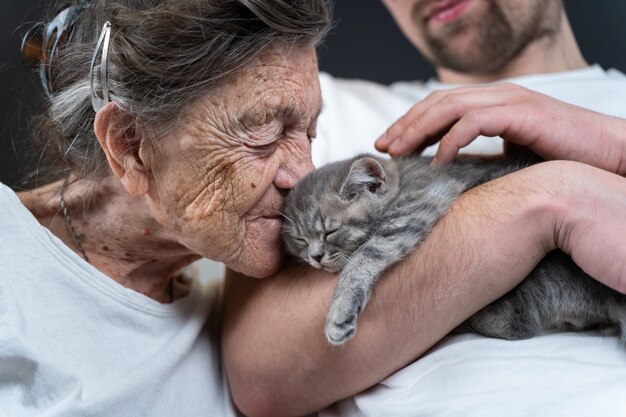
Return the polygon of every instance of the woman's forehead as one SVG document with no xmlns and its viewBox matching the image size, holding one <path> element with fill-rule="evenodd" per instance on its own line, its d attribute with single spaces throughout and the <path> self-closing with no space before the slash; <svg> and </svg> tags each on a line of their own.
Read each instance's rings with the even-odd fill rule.
<svg viewBox="0 0 626 417">
<path fill-rule="evenodd" d="M 208 95 L 197 100 L 191 106 L 185 117 L 188 123 L 183 123 L 183 129 L 203 130 L 220 125 L 232 128 L 250 128 L 263 125 L 275 119 L 293 122 L 311 123 L 316 120 L 321 108 L 321 97 L 316 56 L 314 48 L 301 48 L 288 50 L 284 48 L 280 50 L 268 50 L 263 55 L 263 59 L 256 60 L 250 65 L 232 76 Z"/>
<path fill-rule="evenodd" d="M 267 51 L 250 65 L 232 76 L 220 87 L 215 90 L 208 101 L 204 101 L 204 104 L 223 106 L 228 113 L 248 122 L 259 122 L 268 117 L 277 116 L 291 117 L 301 115 L 316 116 L 321 106 L 321 98 L 316 57 L 314 48 L 302 48 L 287 50 L 283 49 L 279 50 L 271 50 Z"/>
<path fill-rule="evenodd" d="M 280 48 L 270 48 L 254 60 L 246 67 L 236 74 L 233 74 L 231 82 L 240 83 L 247 87 L 251 83 L 255 85 L 260 89 L 265 88 L 264 84 L 268 82 L 287 86 L 291 84 L 300 85 L 303 87 L 310 85 L 313 81 L 317 86 L 318 70 L 317 59 L 315 51 L 313 47 L 300 48 L 286 47 Z"/>
</svg>

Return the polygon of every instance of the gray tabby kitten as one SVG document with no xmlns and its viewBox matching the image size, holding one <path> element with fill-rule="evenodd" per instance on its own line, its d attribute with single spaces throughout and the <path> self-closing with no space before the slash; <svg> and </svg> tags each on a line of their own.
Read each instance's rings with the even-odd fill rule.
<svg viewBox="0 0 626 417">
<path fill-rule="evenodd" d="M 473 187 L 529 165 L 511 160 L 486 162 L 475 159 L 459 159 L 452 165 L 442 168 L 429 168 L 430 158 L 416 156 L 398 159 L 384 159 L 369 155 L 362 155 L 352 159 L 329 164 L 311 173 L 293 188 L 286 197 L 284 212 L 286 220 L 283 233 L 287 251 L 313 266 L 333 273 L 341 271 L 333 296 L 325 327 L 326 337 L 331 344 L 341 345 L 355 335 L 358 315 L 364 308 L 376 282 L 388 267 L 406 257 L 424 240 L 434 225 L 461 193 Z M 528 338 L 545 332 L 578 331 L 598 326 L 617 326 L 622 344 L 626 344 L 626 297 L 590 278 L 564 253 L 554 250 L 530 274 L 527 279 L 510 292 L 470 317 L 459 329 L 463 331 L 472 331 L 486 336 L 511 340 Z"/>
</svg>

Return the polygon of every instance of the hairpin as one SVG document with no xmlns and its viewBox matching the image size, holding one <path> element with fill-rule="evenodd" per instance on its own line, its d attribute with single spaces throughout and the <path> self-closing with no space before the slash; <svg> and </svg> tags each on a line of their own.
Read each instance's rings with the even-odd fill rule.
<svg viewBox="0 0 626 417">
<path fill-rule="evenodd" d="M 24 63 L 39 67 L 39 77 L 44 90 L 47 96 L 51 99 L 52 95 L 51 74 L 53 61 L 56 56 L 57 51 L 60 44 L 70 41 L 72 36 L 75 22 L 79 14 L 85 9 L 91 7 L 90 3 L 71 6 L 62 10 L 49 24 L 39 23 L 35 24 L 26 34 L 23 38 L 21 48 Z"/>
<path fill-rule="evenodd" d="M 92 107 L 96 113 L 109 102 L 109 87 L 108 83 L 109 71 L 109 62 L 108 58 L 111 24 L 108 20 L 104 25 L 99 38 L 92 58 L 90 70 L 90 83 Z M 94 76 L 96 61 L 100 50 L 102 51 L 99 67 L 100 83 L 102 95 L 101 97 L 97 94 L 94 83 Z"/>
</svg>

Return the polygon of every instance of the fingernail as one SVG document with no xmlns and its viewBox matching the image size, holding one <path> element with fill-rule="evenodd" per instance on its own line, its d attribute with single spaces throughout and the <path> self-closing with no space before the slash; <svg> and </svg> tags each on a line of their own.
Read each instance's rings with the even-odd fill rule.
<svg viewBox="0 0 626 417">
<path fill-rule="evenodd" d="M 389 138 L 386 132 L 381 135 L 380 135 L 376 141 L 376 143 L 382 143 L 389 142 Z"/>
<path fill-rule="evenodd" d="M 438 166 L 439 164 L 438 158 L 435 156 L 434 156 L 431 162 L 430 166 L 433 167 Z"/>
</svg>

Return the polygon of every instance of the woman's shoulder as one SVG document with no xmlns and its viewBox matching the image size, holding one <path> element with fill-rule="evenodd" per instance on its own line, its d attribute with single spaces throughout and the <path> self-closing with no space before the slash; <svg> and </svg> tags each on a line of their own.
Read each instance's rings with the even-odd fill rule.
<svg viewBox="0 0 626 417">
<path fill-rule="evenodd" d="M 23 222 L 31 219 L 36 222 L 27 208 L 23 205 L 18 196 L 10 187 L 0 182 L 0 236 L 4 236 L 10 233 L 14 233 L 16 229 L 23 225 Z M 0 244 L 10 241 L 5 238 L 0 240 Z"/>
<path fill-rule="evenodd" d="M 19 199 L 13 190 L 8 186 L 1 182 L 0 183 L 0 207 L 4 207 L 5 204 L 9 204 L 15 199 L 19 201 Z"/>
</svg>

